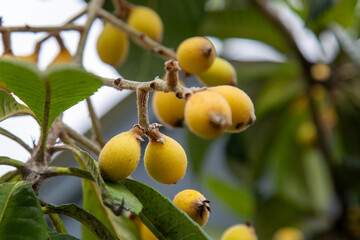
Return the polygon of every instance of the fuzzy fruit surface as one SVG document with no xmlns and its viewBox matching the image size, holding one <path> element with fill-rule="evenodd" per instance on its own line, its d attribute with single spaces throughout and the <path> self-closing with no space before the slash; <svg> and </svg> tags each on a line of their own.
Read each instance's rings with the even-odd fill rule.
<svg viewBox="0 0 360 240">
<path fill-rule="evenodd" d="M 304 237 L 301 231 L 300 232 L 297 228 L 291 227 L 283 227 L 285 228 L 281 228 L 275 232 L 273 239 L 274 240 L 304 240 Z"/>
<path fill-rule="evenodd" d="M 152 9 L 148 7 L 142 6 L 137 6 L 132 9 L 127 20 L 129 25 L 148 36 L 149 37 L 154 40 L 160 42 L 162 41 L 163 29 L 163 24 L 161 19 L 159 15 Z"/>
<path fill-rule="evenodd" d="M 216 92 L 226 99 L 229 104 L 231 108 L 232 116 L 232 123 L 231 127 L 227 128 L 226 131 L 231 132 L 240 132 L 248 127 L 254 122 L 256 118 L 254 110 L 254 106 L 252 101 L 246 93 L 240 89 L 236 87 L 225 85 L 213 87 L 209 90 Z"/>
<path fill-rule="evenodd" d="M 62 48 L 57 55 L 50 64 L 50 65 L 63 64 L 67 64 L 71 62 L 72 60 L 72 56 L 70 52 L 66 48 Z"/>
<path fill-rule="evenodd" d="M 119 134 L 109 140 L 103 148 L 99 156 L 99 165 L 101 173 L 104 179 L 111 181 L 118 181 L 123 179 L 129 176 L 136 168 L 138 164 L 140 159 L 141 151 L 140 145 L 138 139 L 132 131 L 128 131 Z"/>
<path fill-rule="evenodd" d="M 196 222 L 201 226 L 204 226 L 208 220 L 210 214 L 209 205 L 206 201 L 206 199 L 202 194 L 195 190 L 189 189 L 187 189 L 180 192 L 174 197 L 173 202 L 176 206 L 185 212 Z"/>
<path fill-rule="evenodd" d="M 148 228 L 145 224 L 141 222 L 140 225 L 140 234 L 141 240 L 158 240 L 158 239 Z"/>
<path fill-rule="evenodd" d="M 153 96 L 152 103 L 153 108 L 156 116 L 161 122 L 172 127 L 181 127 L 183 123 L 184 118 L 185 100 L 177 98 L 175 94 L 172 92 L 167 93 L 163 92 L 155 92 Z"/>
<path fill-rule="evenodd" d="M 233 66 L 226 60 L 222 58 L 218 57 L 216 57 L 212 65 L 206 71 L 199 74 L 198 75 L 199 78 L 204 85 L 208 86 L 229 85 L 235 86 L 237 83 L 236 72 Z"/>
<path fill-rule="evenodd" d="M 182 69 L 189 73 L 194 74 L 198 74 L 207 70 L 213 63 L 215 59 L 216 55 L 216 51 L 211 41 L 206 38 L 202 37 L 193 37 L 183 41 L 179 46 L 177 50 L 177 59 Z"/>
<path fill-rule="evenodd" d="M 164 139 L 164 144 L 150 140 L 145 150 L 144 161 L 146 170 L 150 176 L 155 180 L 161 183 L 166 184 L 174 184 L 184 177 L 186 172 L 187 164 L 187 157 L 185 152 L 181 145 L 176 141 L 168 136 L 162 135 Z"/>
<path fill-rule="evenodd" d="M 213 138 L 218 136 L 222 134 L 227 127 L 231 126 L 231 109 L 229 104 L 224 97 L 217 93 L 213 91 L 204 90 L 194 93 L 187 101 L 185 108 L 185 120 L 188 126 L 192 132 L 201 137 L 206 138 Z"/>
<path fill-rule="evenodd" d="M 258 239 L 254 231 L 254 228 L 251 226 L 244 224 L 238 224 L 233 226 L 232 226 L 225 231 L 221 237 L 221 240 L 256 240 Z"/>
<path fill-rule="evenodd" d="M 102 31 L 97 40 L 97 52 L 101 60 L 106 63 L 113 66 L 117 66 L 121 64 L 127 56 L 129 48 L 129 42 L 126 34 L 120 30 L 109 23 L 105 23 L 104 27 Z"/>
</svg>

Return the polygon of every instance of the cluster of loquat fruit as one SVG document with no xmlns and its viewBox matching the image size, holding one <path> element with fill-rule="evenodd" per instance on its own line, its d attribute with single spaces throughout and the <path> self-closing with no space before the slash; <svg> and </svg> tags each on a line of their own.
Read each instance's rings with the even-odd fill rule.
<svg viewBox="0 0 360 240">
<path fill-rule="evenodd" d="M 153 96 L 152 105 L 157 118 L 166 125 L 172 127 L 182 126 L 184 121 L 190 129 L 197 135 L 204 138 L 214 138 L 220 136 L 224 131 L 234 133 L 242 131 L 252 124 L 255 120 L 254 106 L 248 95 L 236 86 L 236 72 L 233 66 L 226 60 L 216 56 L 216 51 L 211 41 L 204 37 L 192 37 L 182 42 L 176 51 L 177 60 L 185 74 L 195 74 L 203 84 L 210 87 L 193 90 L 191 96 L 179 97 L 173 92 L 164 92 L 156 91 Z M 132 130 L 118 134 L 105 144 L 99 156 L 99 166 L 103 178 L 110 181 L 118 181 L 127 177 L 133 172 L 139 163 L 141 152 L 140 142 L 143 132 L 139 131 L 139 127 L 134 127 Z M 145 168 L 150 176 L 155 180 L 164 184 L 173 184 L 179 181 L 185 175 L 187 164 L 187 158 L 184 149 L 173 139 L 162 134 L 163 141 L 157 141 L 149 136 L 149 142 L 145 150 L 144 159 Z M 126 34 L 109 23 L 105 23 L 103 30 L 98 38 L 97 45 L 98 54 L 102 61 L 115 67 L 119 66 L 125 60 L 129 50 L 129 42 Z M 150 8 L 142 6 L 130 6 L 126 19 L 129 25 L 156 41 L 160 42 L 162 39 L 163 25 L 158 14 Z M 191 217 L 199 226 L 204 226 L 209 217 L 210 211 L 209 201 L 199 192 L 190 188 L 177 194 L 173 199 L 173 203 Z M 241 224 L 228 229 L 222 236 L 222 240 L 239 239 L 257 240 L 256 233 L 251 225 Z M 154 234 L 141 222 L 139 228 L 142 239 L 157 239 Z M 180 84 L 184 86 L 184 83 L 179 80 Z"/>
</svg>

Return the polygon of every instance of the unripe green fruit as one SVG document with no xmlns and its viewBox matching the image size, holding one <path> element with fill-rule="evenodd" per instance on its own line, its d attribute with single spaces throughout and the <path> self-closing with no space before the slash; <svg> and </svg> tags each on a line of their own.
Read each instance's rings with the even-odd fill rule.
<svg viewBox="0 0 360 240">
<path fill-rule="evenodd" d="M 148 7 L 142 6 L 135 6 L 131 11 L 127 20 L 129 25 L 156 41 L 161 42 L 162 38 L 163 30 L 163 25 L 162 21 L 160 17 L 155 11 Z"/>
<path fill-rule="evenodd" d="M 233 66 L 226 60 L 219 57 L 216 57 L 212 65 L 206 71 L 199 74 L 198 75 L 198 76 L 202 83 L 208 86 L 229 85 L 236 86 L 237 82 L 236 76 L 236 72 Z"/>
<path fill-rule="evenodd" d="M 144 158 L 145 167 L 149 175 L 155 180 L 161 183 L 166 184 L 174 184 L 178 182 L 185 174 L 187 166 L 187 157 L 185 152 L 181 145 L 173 139 L 167 136 L 163 135 L 164 143 L 157 142 L 150 140 L 146 148 Z"/>
<path fill-rule="evenodd" d="M 193 37 L 188 39 L 187 39 L 180 44 L 177 50 L 177 59 L 182 69 L 189 73 L 194 74 L 198 74 L 205 71 L 212 65 L 214 61 L 216 56 L 216 52 L 215 48 L 211 42 L 211 41 L 206 38 L 202 37 Z"/>
<path fill-rule="evenodd" d="M 222 234 L 221 239 L 222 240 L 256 240 L 258 239 L 255 233 L 254 229 L 251 225 L 245 224 L 238 224 L 229 228 Z"/>
<path fill-rule="evenodd" d="M 221 85 L 223 86 L 218 86 L 210 88 L 210 90 L 219 94 L 226 99 L 229 104 L 231 108 L 232 118 L 232 125 L 225 131 L 232 132 L 238 132 L 243 130 L 250 126 L 254 122 L 256 118 L 254 110 L 254 106 L 251 99 L 245 92 L 238 88 L 231 86 L 225 85 Z"/>
<path fill-rule="evenodd" d="M 275 232 L 273 239 L 274 240 L 303 240 L 304 238 L 304 237 L 301 231 L 300 232 L 297 228 L 291 227 L 283 227 L 285 228 L 281 228 Z"/>
<path fill-rule="evenodd" d="M 133 131 L 127 131 L 129 132 L 124 132 L 117 135 L 107 142 L 103 148 L 99 156 L 99 165 L 102 177 L 107 180 L 112 181 L 118 181 L 123 179 L 129 176 L 136 168 L 139 162 L 141 153 L 140 143 L 136 135 Z"/>
<path fill-rule="evenodd" d="M 198 191 L 190 189 L 185 190 L 180 192 L 174 197 L 173 202 L 175 205 L 186 213 L 196 222 L 201 226 L 204 226 L 208 220 L 210 213 L 209 201 L 200 193 Z"/>
<path fill-rule="evenodd" d="M 127 56 L 129 48 L 129 42 L 126 34 L 119 29 L 115 27 L 109 23 L 105 23 L 104 27 L 102 31 L 97 40 L 97 52 L 101 60 L 106 63 L 115 67 L 121 64 Z"/>
<path fill-rule="evenodd" d="M 183 125 L 184 115 L 185 104 L 186 104 L 185 100 L 177 98 L 175 94 L 172 92 L 167 93 L 163 92 L 155 92 L 153 96 L 152 103 L 153 108 L 156 116 L 161 122 L 167 125 L 174 127 L 180 127 Z"/>
<path fill-rule="evenodd" d="M 213 138 L 218 136 L 222 134 L 227 127 L 231 126 L 231 109 L 229 104 L 224 97 L 217 93 L 213 91 L 204 90 L 197 92 L 190 96 L 186 103 L 185 110 L 185 120 L 188 126 L 192 132 L 201 137 L 206 138 Z"/>
</svg>

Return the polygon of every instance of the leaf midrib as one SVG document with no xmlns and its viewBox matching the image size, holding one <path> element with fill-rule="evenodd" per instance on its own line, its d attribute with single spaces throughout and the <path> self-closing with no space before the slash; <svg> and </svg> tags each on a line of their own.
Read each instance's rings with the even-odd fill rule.
<svg viewBox="0 0 360 240">
<path fill-rule="evenodd" d="M 6 201 L 2 212 L 0 218 L 0 223 L 1 225 L 6 209 L 8 204 L 11 197 L 11 196 L 18 185 L 19 185 L 23 182 L 20 182 L 16 183 L 8 196 L 7 200 Z"/>
</svg>

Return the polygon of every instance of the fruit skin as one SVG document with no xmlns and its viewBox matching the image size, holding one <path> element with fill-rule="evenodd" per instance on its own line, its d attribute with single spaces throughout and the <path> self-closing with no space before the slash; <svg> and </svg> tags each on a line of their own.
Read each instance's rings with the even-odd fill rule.
<svg viewBox="0 0 360 240">
<path fill-rule="evenodd" d="M 142 6 L 135 6 L 131 11 L 127 20 L 129 25 L 148 36 L 149 37 L 154 40 L 160 42 L 162 41 L 163 29 L 163 23 L 159 15 L 152 9 L 148 7 Z"/>
<path fill-rule="evenodd" d="M 219 94 L 226 99 L 229 104 L 231 108 L 232 116 L 232 123 L 231 127 L 227 128 L 226 131 L 231 132 L 239 132 L 246 129 L 248 127 L 256 120 L 255 112 L 253 103 L 249 96 L 245 92 L 238 88 L 231 86 L 225 85 L 210 88 L 210 90 Z"/>
<path fill-rule="evenodd" d="M 150 176 L 155 180 L 161 183 L 166 184 L 174 184 L 178 182 L 185 175 L 187 166 L 187 157 L 185 151 L 179 143 L 173 139 L 165 135 L 162 135 L 164 139 L 164 143 L 157 142 L 150 140 L 145 150 L 144 161 L 146 170 Z"/>
<path fill-rule="evenodd" d="M 52 67 L 52 65 L 61 64 L 67 64 L 71 62 L 72 60 L 72 56 L 70 52 L 69 52 L 67 48 L 63 47 L 62 47 L 57 55 L 50 64 Z"/>
<path fill-rule="evenodd" d="M 331 74 L 331 70 L 329 66 L 327 64 L 321 63 L 317 63 L 313 65 L 312 65 L 310 69 L 310 73 L 313 78 L 318 81 L 325 81 L 329 78 Z"/>
<path fill-rule="evenodd" d="M 229 85 L 236 86 L 237 82 L 236 72 L 233 66 L 226 60 L 222 58 L 218 57 L 216 57 L 212 65 L 206 71 L 199 74 L 198 75 L 199 78 L 202 83 L 207 86 Z"/>
<path fill-rule="evenodd" d="M 256 235 L 253 227 L 249 224 L 236 224 L 238 225 L 234 225 L 229 228 L 222 234 L 221 239 L 222 240 L 256 240 L 258 239 Z"/>
<path fill-rule="evenodd" d="M 274 240 L 303 240 L 304 238 L 304 237 L 301 231 L 300 232 L 297 228 L 291 227 L 283 227 L 285 228 L 281 228 L 275 232 L 273 239 Z"/>
<path fill-rule="evenodd" d="M 120 30 L 109 23 L 105 23 L 104 27 L 102 31 L 97 40 L 97 52 L 101 60 L 106 63 L 115 67 L 121 64 L 127 56 L 129 48 L 129 41 L 126 34 Z"/>
<path fill-rule="evenodd" d="M 150 231 L 146 225 L 141 222 L 140 225 L 140 234 L 141 240 L 158 240 L 158 238 Z"/>
<path fill-rule="evenodd" d="M 215 48 L 211 42 L 211 41 L 206 38 L 202 37 L 193 37 L 183 41 L 179 46 L 177 50 L 177 59 L 182 69 L 191 74 L 198 74 L 207 70 L 213 63 L 216 57 L 216 52 Z"/>
<path fill-rule="evenodd" d="M 201 137 L 206 138 L 213 138 L 218 136 L 222 134 L 227 127 L 231 126 L 231 109 L 229 104 L 224 97 L 214 91 L 205 90 L 194 93 L 187 101 L 185 108 L 185 120 L 188 126 L 192 132 Z"/>
<path fill-rule="evenodd" d="M 167 93 L 163 92 L 155 92 L 153 96 L 152 103 L 153 109 L 156 116 L 161 122 L 169 126 L 174 127 L 180 127 L 183 125 L 184 117 L 184 111 L 186 102 L 184 99 L 180 99 L 176 97 L 175 93 L 171 92 Z"/>
<path fill-rule="evenodd" d="M 196 222 L 201 226 L 204 226 L 208 220 L 210 213 L 209 201 L 207 201 L 205 197 L 202 194 L 195 190 L 189 189 L 187 189 L 180 192 L 174 197 L 173 202 L 175 205 L 186 213 Z"/>
<path fill-rule="evenodd" d="M 127 131 L 129 132 L 124 132 L 117 135 L 108 141 L 103 148 L 99 156 L 99 165 L 101 174 L 104 179 L 111 181 L 118 181 L 123 179 L 129 176 L 136 168 L 140 160 L 141 150 L 139 141 L 137 137 L 133 131 Z"/>
</svg>

